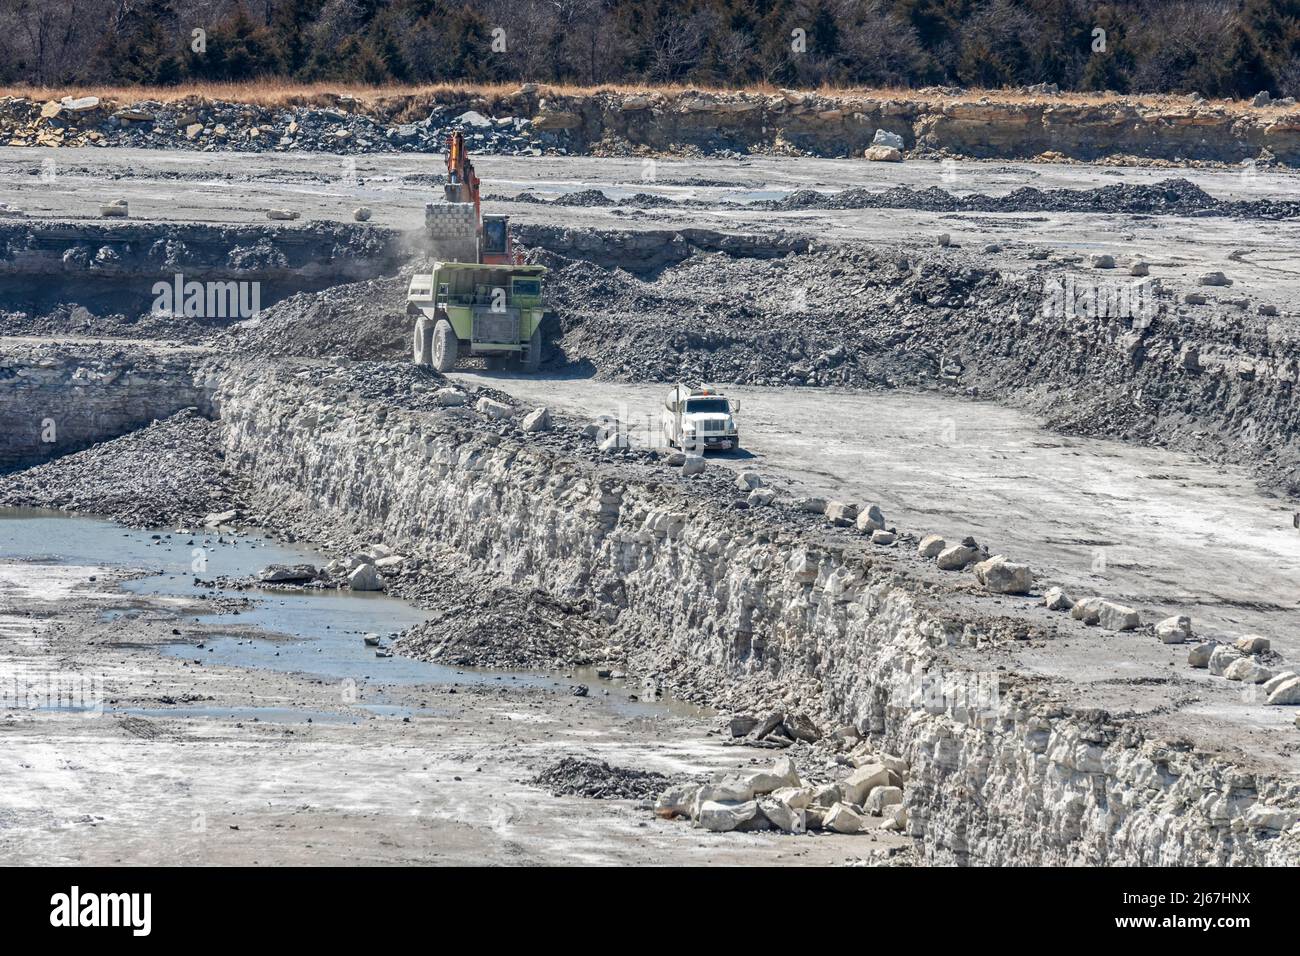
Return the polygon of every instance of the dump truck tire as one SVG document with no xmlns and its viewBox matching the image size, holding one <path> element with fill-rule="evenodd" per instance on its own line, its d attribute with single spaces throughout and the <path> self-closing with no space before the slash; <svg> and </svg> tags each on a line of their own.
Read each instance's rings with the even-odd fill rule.
<svg viewBox="0 0 1300 956">
<path fill-rule="evenodd" d="M 540 323 L 534 330 L 530 339 L 526 355 L 522 364 L 524 371 L 528 373 L 537 373 L 540 367 L 542 354 L 542 339 Z"/>
<path fill-rule="evenodd" d="M 458 340 L 450 322 L 445 319 L 439 319 L 434 327 L 432 335 L 432 365 L 438 372 L 447 372 L 452 370 L 456 364 L 458 353 Z"/>
<path fill-rule="evenodd" d="M 433 343 L 432 322 L 428 317 L 421 315 L 416 320 L 413 333 L 413 359 L 415 364 L 426 367 L 432 366 L 433 360 Z"/>
</svg>

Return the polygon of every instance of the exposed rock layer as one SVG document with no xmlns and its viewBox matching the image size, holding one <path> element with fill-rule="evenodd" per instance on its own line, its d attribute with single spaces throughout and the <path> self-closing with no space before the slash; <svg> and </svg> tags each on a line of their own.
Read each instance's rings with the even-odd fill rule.
<svg viewBox="0 0 1300 956">
<path fill-rule="evenodd" d="M 1145 738 L 1140 726 L 1057 698 L 1036 681 L 1006 676 L 991 668 L 987 649 L 1045 625 L 1046 611 L 977 610 L 908 554 L 871 552 L 848 532 L 806 532 L 728 508 L 660 464 L 607 462 L 565 444 L 542 445 L 467 411 L 403 410 L 348 401 L 350 373 L 243 365 L 224 373 L 217 394 L 229 460 L 249 473 L 264 499 L 315 511 L 323 522 L 351 522 L 414 554 L 435 544 L 497 581 L 598 602 L 632 660 L 657 666 L 661 675 L 710 687 L 720 702 L 779 690 L 831 719 L 854 722 L 913 766 L 907 797 L 911 830 L 931 862 L 1087 864 L 1295 864 L 1300 854 L 1294 823 L 1300 788 L 1294 779 L 1239 768 L 1184 744 Z M 915 694 L 916 676 L 940 672 L 987 697 Z"/>
<path fill-rule="evenodd" d="M 697 91 L 631 93 L 605 90 L 560 95 L 529 85 L 512 94 L 487 96 L 453 90 L 362 99 L 322 93 L 303 103 L 272 107 L 210 101 L 197 97 L 168 104 L 101 101 L 90 109 L 73 112 L 23 98 L 0 99 L 0 139 L 15 146 L 106 145 L 255 150 L 328 149 L 346 153 L 421 149 L 437 152 L 448 130 L 463 126 L 488 149 L 605 152 L 641 148 L 657 152 L 799 151 L 828 156 L 862 156 L 881 128 L 901 138 L 905 150 L 991 158 L 1064 157 L 1087 160 L 1118 156 L 1160 160 L 1234 162 L 1270 155 L 1290 164 L 1300 159 L 1300 109 L 1285 104 L 1262 107 L 1170 97 L 1003 95 L 937 91 L 822 94 L 792 91 L 723 93 Z"/>
</svg>

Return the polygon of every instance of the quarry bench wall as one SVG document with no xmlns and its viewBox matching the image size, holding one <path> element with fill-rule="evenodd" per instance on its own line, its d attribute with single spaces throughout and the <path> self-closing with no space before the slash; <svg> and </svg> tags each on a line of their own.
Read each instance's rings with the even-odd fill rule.
<svg viewBox="0 0 1300 956">
<path fill-rule="evenodd" d="M 1205 865 L 1300 863 L 1293 823 L 1300 790 L 1290 778 L 1249 774 L 1210 754 L 1144 737 L 1138 728 L 1058 697 L 1036 683 L 995 674 L 979 648 L 1005 638 L 1006 620 L 970 613 L 902 560 L 863 557 L 860 550 L 807 534 L 757 529 L 743 512 L 730 511 L 689 492 L 666 466 L 660 476 L 622 472 L 584 452 L 497 435 L 471 410 L 405 411 L 349 401 L 345 383 L 314 384 L 286 372 L 243 366 L 222 371 L 214 400 L 224 427 L 227 459 L 250 474 L 263 501 L 315 512 L 408 552 L 470 568 L 505 583 L 593 601 L 634 664 L 708 688 L 719 705 L 739 709 L 748 700 L 781 695 L 833 723 L 853 723 L 912 765 L 907 794 L 910 832 L 932 863 Z M 998 693 L 977 707 L 961 695 L 934 700 L 915 694 L 917 675 L 936 671 L 968 685 L 992 679 Z"/>
<path fill-rule="evenodd" d="M 193 353 L 187 351 L 142 353 L 132 351 L 105 354 L 87 349 L 25 348 L 0 349 L 0 471 L 32 465 L 124 434 L 191 406 L 207 416 L 212 412 L 208 385 L 196 380 Z"/>
</svg>

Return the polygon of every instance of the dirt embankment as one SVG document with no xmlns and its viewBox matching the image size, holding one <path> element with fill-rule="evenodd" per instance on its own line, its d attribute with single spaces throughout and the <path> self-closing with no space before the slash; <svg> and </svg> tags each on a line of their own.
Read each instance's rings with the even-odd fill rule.
<svg viewBox="0 0 1300 956">
<path fill-rule="evenodd" d="M 1187 304 L 1169 289 L 1058 263 L 1018 275 L 1004 274 L 967 251 L 910 250 L 900 255 L 848 246 L 770 261 L 703 254 L 652 275 L 638 276 L 580 261 L 555 263 L 549 293 L 560 320 L 559 348 L 565 361 L 605 377 L 629 381 L 708 381 L 768 385 L 908 386 L 950 389 L 1022 403 L 1045 416 L 1049 425 L 1076 434 L 1162 444 L 1251 468 L 1266 482 L 1300 494 L 1300 417 L 1293 400 L 1300 368 L 1300 344 L 1287 316 L 1266 316 L 1244 309 L 1228 293 L 1208 294 L 1204 304 Z"/>
<path fill-rule="evenodd" d="M 762 385 L 937 388 L 1024 404 L 1068 433 L 1160 444 L 1252 469 L 1265 483 L 1300 494 L 1300 419 L 1293 398 L 1300 367 L 1300 346 L 1287 315 L 1266 315 L 1227 289 L 1203 290 L 1204 303 L 1188 303 L 1181 291 L 1063 259 L 1030 259 L 1023 273 L 1003 273 L 980 254 L 960 249 L 914 248 L 892 252 L 856 245 L 817 247 L 804 240 L 704 242 L 702 232 L 611 233 L 538 227 L 528 231 L 533 260 L 549 266 L 548 297 L 556 319 L 547 368 L 623 381 L 695 381 Z M 223 348 L 253 354 L 398 360 L 406 355 L 409 326 L 401 304 L 406 281 L 400 276 L 296 295 L 268 309 L 258 322 L 236 325 L 223 339 Z"/>
<path fill-rule="evenodd" d="M 828 156 L 861 156 L 880 128 L 899 135 L 907 152 L 974 157 L 1232 163 L 1256 159 L 1294 164 L 1300 157 L 1300 108 L 1284 102 L 1258 108 L 1235 102 L 1212 102 L 1193 97 L 1125 97 L 939 90 L 823 93 L 786 90 L 766 92 L 568 90 L 557 93 L 528 83 L 513 93 L 484 93 L 452 88 L 385 96 L 314 95 L 309 103 L 290 100 L 274 105 L 223 102 L 195 96 L 179 100 L 70 98 L 45 102 L 22 97 L 0 98 L 0 142 L 18 146 L 104 145 L 263 151 L 317 149 L 339 152 L 438 151 L 450 129 L 466 129 L 476 151 L 515 153 L 718 153 L 781 152 Z"/>
<path fill-rule="evenodd" d="M 616 207 L 631 209 L 695 208 L 786 211 L 899 209 L 939 213 L 1074 213 L 1120 215 L 1204 217 L 1231 217 L 1241 219 L 1288 219 L 1300 216 L 1300 203 L 1287 199 L 1220 200 L 1184 178 L 1170 178 L 1148 185 L 1117 184 L 1089 189 L 1042 189 L 1022 186 L 1005 195 L 955 194 L 938 187 L 919 189 L 903 186 L 874 190 L 856 186 L 833 193 L 803 188 L 780 199 L 742 203 L 695 200 L 673 200 L 658 194 L 639 193 L 623 199 L 613 199 L 600 190 L 584 190 L 548 200 L 530 191 L 508 197 L 509 201 L 560 207 Z"/>
<path fill-rule="evenodd" d="M 212 324 L 213 317 L 236 317 L 241 309 L 255 311 L 299 289 L 321 287 L 389 272 L 402 260 L 401 237 L 391 230 L 349 224 L 313 223 L 307 228 L 266 225 L 169 224 L 166 228 L 143 222 L 112 223 L 14 218 L 0 221 L 0 330 L 16 333 L 55 331 L 57 323 L 41 323 L 40 316 L 63 312 L 74 330 L 80 321 L 96 334 L 139 334 L 139 330 L 109 328 L 81 313 L 136 319 L 166 300 L 170 312 L 209 317 L 200 324 Z M 183 332 L 172 323 L 153 316 L 149 324 L 154 336 Z M 197 282 L 206 286 L 198 293 L 185 283 Z M 197 295 L 191 312 L 186 304 Z M 80 305 L 80 318 L 70 313 Z"/>
</svg>

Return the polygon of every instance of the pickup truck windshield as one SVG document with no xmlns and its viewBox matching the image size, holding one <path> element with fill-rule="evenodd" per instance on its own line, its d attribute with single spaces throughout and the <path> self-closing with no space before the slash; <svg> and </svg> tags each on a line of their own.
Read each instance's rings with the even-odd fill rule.
<svg viewBox="0 0 1300 956">
<path fill-rule="evenodd" d="M 686 401 L 685 413 L 717 413 L 726 414 L 730 411 L 727 400 L 722 398 L 693 398 Z"/>
</svg>

